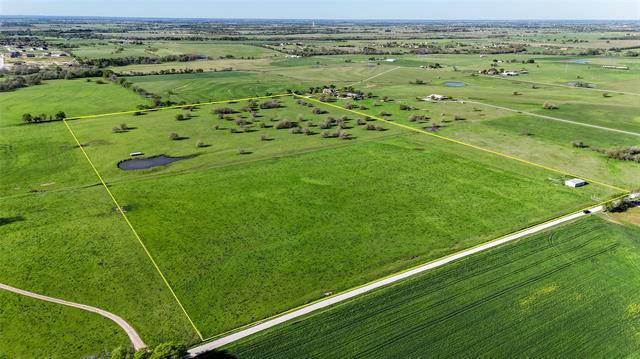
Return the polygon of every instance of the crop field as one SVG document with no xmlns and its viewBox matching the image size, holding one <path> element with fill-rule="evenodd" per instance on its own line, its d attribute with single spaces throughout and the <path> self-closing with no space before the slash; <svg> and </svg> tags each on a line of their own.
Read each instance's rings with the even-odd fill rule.
<svg viewBox="0 0 640 359">
<path fill-rule="evenodd" d="M 640 227 L 615 225 L 593 216 L 454 263 L 444 268 L 431 271 L 396 285 L 334 307 L 321 313 L 297 320 L 226 348 L 230 354 L 246 358 L 337 357 L 415 357 L 427 352 L 434 357 L 508 357 L 516 353 L 523 357 L 628 357 L 639 351 L 638 332 L 640 289 L 637 262 L 640 258 Z"/>
<path fill-rule="evenodd" d="M 573 28 L 532 27 L 528 30 L 479 26 L 470 31 L 427 25 L 244 24 L 240 21 L 212 27 L 205 22 L 151 22 L 59 23 L 53 20 L 27 27 L 9 24 L 21 37 L 0 33 L 4 52 L 23 51 L 0 74 L 0 283 L 41 294 L 101 308 L 126 319 L 150 347 L 165 342 L 196 346 L 260 321 L 533 226 L 610 201 L 640 188 L 640 167 L 635 150 L 640 146 L 640 65 L 632 37 L 616 27 L 586 34 Z M 223 347 L 238 358 L 305 357 L 494 357 L 626 357 L 639 350 L 640 304 L 638 211 L 592 215 L 460 260 Z M 0 357 L 103 357 L 130 342 L 119 326 L 101 316 L 0 291 Z M 515 76 L 479 74 L 488 69 L 528 70 Z M 570 189 L 563 181 L 578 176 L 589 185 Z M 206 55 L 178 60 L 165 55 Z M 627 70 L 605 69 L 603 65 L 628 66 Z M 449 100 L 426 99 L 431 94 L 448 96 Z M 56 60 L 56 51 L 71 55 Z M 622 159 L 623 148 L 634 153 Z"/>
</svg>

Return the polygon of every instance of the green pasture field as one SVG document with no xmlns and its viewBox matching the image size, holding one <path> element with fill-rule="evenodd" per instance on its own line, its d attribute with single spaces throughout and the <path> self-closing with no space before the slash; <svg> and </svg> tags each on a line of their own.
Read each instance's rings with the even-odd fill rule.
<svg viewBox="0 0 640 359">
<path fill-rule="evenodd" d="M 242 109 L 247 106 L 248 101 L 200 106 L 195 110 L 174 109 L 150 112 L 138 116 L 128 114 L 73 120 L 68 122 L 101 174 L 109 181 L 127 180 L 133 177 L 164 175 L 179 172 L 187 172 L 204 168 L 219 167 L 241 162 L 247 162 L 349 145 L 378 138 L 396 136 L 408 131 L 380 124 L 386 131 L 369 131 L 356 124 L 356 119 L 365 116 L 353 116 L 344 110 L 327 108 L 320 105 L 327 113 L 317 114 L 312 113 L 312 108 L 298 104 L 296 99 L 291 96 L 278 97 L 282 107 L 273 109 L 258 109 L 255 118 Z M 176 162 L 169 167 L 135 171 L 136 173 L 125 172 L 117 167 L 118 162 L 128 159 L 131 152 L 143 152 L 146 157 L 161 155 L 176 157 L 195 155 L 194 158 Z M 350 140 L 335 138 L 323 138 L 321 134 L 326 131 L 333 133 L 341 129 L 336 125 L 326 130 L 318 127 L 331 117 L 338 119 L 347 116 L 343 132 L 351 134 L 354 138 Z M 289 120 L 301 128 L 311 131 L 310 135 L 292 133 L 290 129 L 277 129 L 278 122 Z M 220 108 L 233 109 L 236 113 L 228 115 L 230 119 L 221 119 L 211 111 Z M 122 133 L 114 133 L 112 129 L 123 124 L 132 129 Z M 170 140 L 168 135 L 173 132 L 177 133 L 182 139 L 176 141 Z M 177 121 L 176 115 L 190 116 L 189 120 Z M 248 122 L 245 129 L 235 122 L 240 120 Z M 252 153 L 240 154 L 240 149 Z M 269 99 L 258 100 L 262 104 Z M 202 143 L 203 147 L 197 147 L 198 142 Z M 231 130 L 240 131 L 234 134 Z"/>
<path fill-rule="evenodd" d="M 114 323 L 107 319 L 92 313 L 7 292 L 3 290 L 0 294 L 0 338 L 0 357 L 7 358 L 54 358 L 85 357 L 98 354 L 104 351 L 108 352 L 116 347 L 129 345 L 129 340 L 125 333 Z"/>
<path fill-rule="evenodd" d="M 91 173 L 86 172 L 85 158 L 74 154 L 74 145 L 68 132 L 62 122 L 56 122 L 33 124 L 22 124 L 21 118 L 23 113 L 55 115 L 57 111 L 64 111 L 67 116 L 76 116 L 135 109 L 138 104 L 149 104 L 148 100 L 112 83 L 98 84 L 93 79 L 91 83 L 84 80 L 57 80 L 47 81 L 41 85 L 0 93 L 0 158 L 0 167 L 2 171 L 0 178 L 0 196 L 24 194 L 28 191 L 49 191 L 72 186 L 92 184 L 96 180 Z"/>
<path fill-rule="evenodd" d="M 184 101 L 192 103 L 258 96 L 262 96 L 268 93 L 276 94 L 283 93 L 288 89 L 297 90 L 308 88 L 305 84 L 297 83 L 282 76 L 240 71 L 229 71 L 225 72 L 214 72 L 167 75 L 158 75 L 127 77 L 128 80 L 150 92 L 160 95 L 166 98 L 177 102 Z"/>
<path fill-rule="evenodd" d="M 87 146 L 86 150 L 111 186 L 111 190 L 127 210 L 127 214 L 163 270 L 203 335 L 213 335 L 322 297 L 324 293 L 341 290 L 490 239 L 608 198 L 615 192 L 594 185 L 575 191 L 562 185 L 563 176 L 422 135 L 389 138 L 367 142 L 362 128 L 347 130 L 357 136 L 353 145 L 199 171 L 186 171 L 174 176 L 162 176 L 161 172 L 171 173 L 174 164 L 151 175 L 140 172 L 125 173 L 115 167 L 114 153 L 125 153 L 145 142 L 159 148 L 196 148 L 185 141 L 170 141 L 161 130 L 158 136 L 142 130 L 146 120 L 167 131 L 175 126 L 194 127 L 206 120 L 202 133 L 212 133 L 210 161 L 215 161 L 215 153 L 233 153 L 238 163 L 255 154 L 241 155 L 227 141 L 235 141 L 236 136 L 249 136 L 256 142 L 255 155 L 272 150 L 257 140 L 257 134 L 219 134 L 211 129 L 210 115 L 203 111 L 202 118 L 178 122 L 164 114 L 157 113 L 141 116 L 140 127 L 124 134 L 109 134 L 110 124 L 101 124 L 99 118 L 69 122 L 80 141 L 108 142 L 103 146 Z M 270 129 L 278 138 L 273 144 L 302 150 L 321 141 L 331 144 L 342 140 L 290 134 L 280 135 Z M 197 158 L 181 161 L 186 166 L 196 167 Z M 97 132 L 106 138 L 95 138 Z"/>
<path fill-rule="evenodd" d="M 384 358 L 389 357 L 421 357 L 427 353 L 431 357 L 507 357 L 515 355 L 525 357 L 632 357 L 640 348 L 638 337 L 640 314 L 640 285 L 637 262 L 640 258 L 640 227 L 616 225 L 595 217 L 589 217 L 461 260 L 304 318 L 289 322 L 227 347 L 228 353 L 241 358 L 346 357 Z"/>
<path fill-rule="evenodd" d="M 20 89 L 8 92 L 0 92 L 0 127 L 19 125 L 22 121 L 21 117 L 25 112 L 36 116 L 42 113 L 54 115 L 59 111 L 64 111 L 67 116 L 72 116 L 96 114 L 134 109 L 140 104 L 151 104 L 148 100 L 120 86 L 107 81 L 103 84 L 96 83 L 97 78 L 88 83 L 86 79 L 77 79 L 75 80 L 49 80 L 40 85 Z"/>
<path fill-rule="evenodd" d="M 114 313 L 126 319 L 148 344 L 172 340 L 178 340 L 189 343 L 195 342 L 196 335 L 186 318 L 166 287 L 107 194 L 102 186 L 92 186 L 86 188 L 55 192 L 37 193 L 21 197 L 3 198 L 0 213 L 0 283 L 42 294 L 94 306 Z M 91 334 L 84 338 L 78 338 L 81 347 L 95 348 L 95 335 Z M 28 350 L 27 345 L 33 341 L 28 337 L 11 345 L 17 350 Z M 50 340 L 68 340 L 64 331 L 50 333 Z M 89 330 L 83 322 L 75 322 L 71 327 L 73 331 Z M 9 313 L 8 321 L 14 322 L 18 318 L 15 313 Z M 121 341 L 117 338 L 107 338 L 99 342 L 111 343 L 115 340 Z M 83 168 L 90 173 L 89 164 L 84 164 Z M 95 323 L 95 319 L 90 319 L 86 324 Z M 40 343 L 39 347 L 45 348 L 44 343 Z"/>
<path fill-rule="evenodd" d="M 237 58 L 256 57 L 254 58 L 285 56 L 275 51 L 257 46 L 242 44 L 234 44 L 211 42 L 193 42 L 183 41 L 177 42 L 160 41 L 156 42 L 147 42 L 144 44 L 93 44 L 73 49 L 73 54 L 80 57 L 93 58 L 116 58 L 130 56 L 160 57 L 169 55 L 194 54 L 204 55 L 214 59 L 230 55 Z M 118 51 L 119 47 L 123 50 Z"/>
</svg>

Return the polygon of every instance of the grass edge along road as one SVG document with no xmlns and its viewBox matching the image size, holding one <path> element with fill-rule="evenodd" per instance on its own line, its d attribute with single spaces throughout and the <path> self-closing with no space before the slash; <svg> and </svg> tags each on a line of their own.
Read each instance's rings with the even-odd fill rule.
<svg viewBox="0 0 640 359">
<path fill-rule="evenodd" d="M 379 279 L 331 296 L 288 311 L 241 328 L 246 328 L 220 337 L 220 335 L 209 339 L 218 338 L 213 341 L 194 347 L 188 351 L 190 356 L 193 357 L 224 346 L 259 332 L 263 331 L 290 320 L 301 317 L 316 311 L 353 298 L 374 290 L 408 278 L 432 269 L 443 266 L 460 259 L 501 245 L 528 235 L 534 234 L 558 225 L 590 214 L 599 212 L 603 210 L 603 205 L 611 201 L 627 196 L 626 194 L 610 200 L 551 220 L 495 239 L 449 255 Z"/>
<path fill-rule="evenodd" d="M 135 350 L 138 350 L 147 347 L 146 345 L 137 332 L 128 322 L 121 317 L 115 314 L 99 308 L 87 305 L 47 296 L 31 292 L 0 283 L 0 289 L 17 294 L 49 302 L 63 305 L 83 310 L 100 315 L 111 320 L 124 330 L 131 342 Z"/>
<path fill-rule="evenodd" d="M 483 151 L 562 174 L 580 178 L 624 193 L 624 194 L 596 205 L 601 205 L 626 196 L 630 191 L 583 177 L 555 169 L 494 151 L 408 126 L 356 111 L 343 108 L 337 105 L 323 102 L 313 98 L 291 93 L 293 94 L 282 94 L 216 101 L 139 110 L 122 111 L 120 112 L 71 117 L 63 119 L 63 122 L 104 188 L 143 249 L 156 270 L 192 326 L 199 338 L 203 342 L 225 335 L 231 332 L 222 333 L 209 338 L 204 338 L 196 326 L 170 284 L 128 218 L 101 175 L 93 163 L 69 125 L 67 121 L 89 118 L 105 117 L 120 114 L 157 111 L 201 105 L 229 103 L 250 100 L 290 96 L 307 99 L 324 105 L 336 108 L 363 116 L 367 116 L 395 126 L 403 128 Z M 527 229 L 522 230 L 464 250 L 462 253 L 474 251 L 466 255 L 477 252 L 479 247 L 487 249 L 502 243 L 503 239 L 508 238 L 569 216 L 580 215 L 581 211 L 557 218 Z M 236 333 L 244 328 L 251 327 L 269 320 L 277 320 L 289 313 L 301 310 L 316 303 L 327 301 L 350 292 L 359 290 L 373 284 L 364 284 L 341 294 L 337 294 L 285 312 L 269 318 L 237 328 L 232 331 Z M 416 269 L 415 267 L 377 280 L 376 282 L 384 281 L 393 276 L 399 276 Z M 441 265 L 449 262 L 451 257 L 460 255 L 460 252 L 441 258 L 434 262 L 443 261 Z M 418 266 L 421 267 L 433 265 L 434 261 Z M 215 348 L 208 346 L 209 350 Z M 481 246 L 490 246 L 485 248 Z"/>
</svg>

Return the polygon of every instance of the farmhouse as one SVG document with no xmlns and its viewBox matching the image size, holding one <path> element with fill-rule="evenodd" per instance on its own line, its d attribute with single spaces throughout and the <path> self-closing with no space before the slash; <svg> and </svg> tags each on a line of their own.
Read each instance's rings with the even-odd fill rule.
<svg viewBox="0 0 640 359">
<path fill-rule="evenodd" d="M 573 187 L 574 188 L 583 186 L 587 185 L 587 182 L 581 179 L 578 178 L 575 178 L 571 179 L 565 180 L 564 184 L 569 187 Z"/>
<path fill-rule="evenodd" d="M 500 74 L 503 76 L 518 76 L 519 74 L 518 72 L 514 71 L 505 71 Z"/>
</svg>

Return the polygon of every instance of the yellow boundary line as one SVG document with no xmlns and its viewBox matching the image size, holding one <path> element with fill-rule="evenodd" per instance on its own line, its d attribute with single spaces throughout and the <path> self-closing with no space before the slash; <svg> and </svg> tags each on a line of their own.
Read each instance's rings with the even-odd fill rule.
<svg viewBox="0 0 640 359">
<path fill-rule="evenodd" d="M 65 118 L 65 120 L 73 120 L 95 118 L 112 116 L 124 114 L 129 114 L 138 112 L 141 113 L 151 112 L 189 107 L 205 105 L 229 103 L 243 101 L 262 99 L 282 97 L 287 96 L 291 96 L 291 94 L 277 94 L 275 95 L 252 97 L 246 98 L 217 101 L 205 102 L 181 105 L 176 105 L 163 107 L 159 107 L 146 109 L 132 110 L 116 112 L 91 115 L 78 116 Z"/>
<path fill-rule="evenodd" d="M 204 340 L 202 335 L 197 328 L 181 302 L 154 259 L 136 231 L 120 205 L 108 187 L 103 178 L 93 163 L 69 125 L 68 124 L 65 118 L 63 122 L 87 160 L 98 178 L 127 224 L 131 230 L 158 273 L 180 307 L 200 339 L 200 340 Z"/>
<path fill-rule="evenodd" d="M 282 94 L 217 101 L 163 107 L 148 109 L 125 111 L 92 115 L 70 117 L 62 120 L 107 192 L 145 252 L 190 323 L 202 342 L 204 342 L 230 334 L 263 322 L 306 307 L 329 298 L 375 283 L 396 275 L 401 274 L 436 261 L 444 259 L 464 251 L 488 244 L 525 231 L 532 227 L 525 228 L 447 255 L 400 271 L 392 273 L 377 279 L 316 300 L 271 316 L 204 339 L 164 275 L 107 185 L 67 122 L 67 120 L 74 120 L 103 117 L 140 112 L 150 112 L 203 105 L 229 103 L 242 101 L 290 96 L 306 100 L 310 100 L 320 104 L 374 119 L 412 131 L 424 134 L 493 154 L 565 175 L 575 177 L 613 189 L 624 192 L 624 194 L 616 197 L 565 215 L 534 225 L 538 226 L 578 213 L 587 209 L 602 205 L 624 197 L 629 194 L 629 190 L 624 189 L 567 172 L 559 170 L 495 151 L 453 139 L 409 126 L 397 123 L 372 115 L 344 108 L 337 105 L 320 101 L 314 98 L 291 93 L 292 94 Z"/>
<path fill-rule="evenodd" d="M 347 109 L 337 105 L 320 101 L 314 98 L 293 94 L 293 96 L 303 99 L 314 101 L 314 102 L 346 111 L 363 116 L 369 117 L 386 123 L 395 126 L 434 137 L 454 143 L 472 148 L 520 162 L 533 166 L 541 168 L 568 176 L 580 178 L 588 182 L 599 184 L 599 185 L 627 193 L 632 191 L 594 180 L 578 175 L 539 164 L 506 154 L 481 147 L 461 141 L 450 138 L 417 128 L 391 121 L 372 115 L 353 110 Z"/>
<path fill-rule="evenodd" d="M 441 257 L 436 258 L 384 276 L 368 282 L 341 291 L 326 297 L 321 298 L 305 304 L 248 324 L 242 326 L 204 339 L 203 341 L 210 341 L 224 336 L 229 335 L 247 328 L 304 308 L 314 304 L 328 299 L 381 281 L 391 277 L 405 273 L 434 262 L 439 261 L 469 250 L 504 239 L 505 238 L 524 232 L 534 227 L 540 226 L 563 218 L 571 216 L 589 209 L 603 205 L 622 198 L 628 195 L 628 193 L 624 194 L 596 204 L 593 204 L 573 212 L 557 217 L 545 221 L 520 230 L 503 235 L 497 238 L 468 247 Z M 363 296 L 369 293 L 363 293 L 362 295 L 334 304 L 334 306 Z M 396 285 L 411 278 L 405 278 L 403 280 L 389 284 L 386 288 L 390 286 Z M 309 316 L 314 314 L 310 313 L 303 317 Z M 545 231 L 551 230 L 551 227 L 544 230 Z"/>
</svg>

